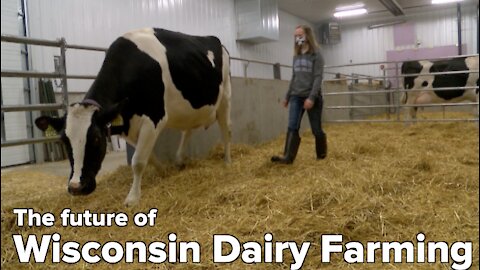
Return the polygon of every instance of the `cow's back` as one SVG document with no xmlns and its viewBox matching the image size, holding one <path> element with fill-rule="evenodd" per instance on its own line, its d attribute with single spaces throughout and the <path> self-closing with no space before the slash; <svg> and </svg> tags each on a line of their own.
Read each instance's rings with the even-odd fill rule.
<svg viewBox="0 0 480 270">
<path fill-rule="evenodd" d="M 222 81 L 222 68 L 223 64 L 222 53 L 222 46 L 218 38 L 211 36 L 204 37 L 187 35 L 162 29 L 155 29 L 155 35 L 163 46 L 165 46 L 168 65 L 173 83 L 185 99 L 189 101 L 192 107 L 196 109 L 206 105 L 214 105 L 217 101 L 219 93 L 219 86 Z"/>
<path fill-rule="evenodd" d="M 115 58 L 107 62 L 117 62 L 114 76 L 124 78 L 118 84 L 123 95 L 127 96 L 129 100 L 128 104 L 122 113 L 124 119 L 129 120 L 135 115 L 144 115 L 151 119 L 156 126 L 160 121 L 167 120 L 167 126 L 184 129 L 193 128 L 209 124 L 215 120 L 215 112 L 222 93 L 223 68 L 224 63 L 222 46 L 218 38 L 211 36 L 192 36 L 177 32 L 153 28 L 147 28 L 128 32 L 111 45 L 109 50 L 111 54 L 115 54 L 117 58 L 126 59 L 121 61 Z M 128 121 L 126 121 L 126 131 L 128 131 Z"/>
</svg>

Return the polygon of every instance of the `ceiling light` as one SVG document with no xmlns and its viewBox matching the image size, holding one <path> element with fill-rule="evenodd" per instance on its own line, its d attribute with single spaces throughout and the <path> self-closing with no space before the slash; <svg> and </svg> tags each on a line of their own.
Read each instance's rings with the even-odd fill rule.
<svg viewBox="0 0 480 270">
<path fill-rule="evenodd" d="M 405 15 L 404 14 L 404 12 L 401 6 L 394 0 L 378 0 L 395 16 Z"/>
<path fill-rule="evenodd" d="M 367 13 L 367 10 L 365 8 L 361 8 L 359 9 L 345 10 L 336 12 L 334 13 L 334 17 L 338 18 L 343 17 L 353 16 L 365 14 Z"/>
<path fill-rule="evenodd" d="M 348 10 L 359 9 L 364 7 L 364 4 L 362 3 L 358 3 L 354 4 L 345 6 L 336 7 L 335 10 L 336 11 L 341 11 Z"/>
<path fill-rule="evenodd" d="M 435 4 L 442 4 L 449 3 L 460 2 L 464 0 L 432 0 L 432 2 L 430 3 Z"/>
</svg>

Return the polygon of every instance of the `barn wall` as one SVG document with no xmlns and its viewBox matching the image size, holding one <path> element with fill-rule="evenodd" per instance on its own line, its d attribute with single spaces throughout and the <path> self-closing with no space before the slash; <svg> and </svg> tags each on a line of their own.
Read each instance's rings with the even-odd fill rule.
<svg viewBox="0 0 480 270">
<path fill-rule="evenodd" d="M 334 45 L 322 45 L 327 66 L 333 66 L 337 65 L 384 61 L 386 60 L 386 52 L 390 50 L 397 50 L 412 49 L 416 48 L 416 44 L 399 46 L 395 46 L 394 41 L 393 26 L 388 26 L 369 30 L 367 26 L 375 23 L 371 22 L 364 22 L 362 23 L 341 25 L 341 43 Z M 420 42 L 419 48 L 428 48 L 439 46 L 455 45 L 458 43 L 457 38 L 457 9 L 454 7 L 447 9 L 439 10 L 434 12 L 422 13 L 410 16 L 406 16 L 407 22 L 414 25 L 416 40 Z M 462 7 L 462 41 L 466 46 L 466 50 L 462 54 L 472 54 L 477 53 L 477 11 L 476 6 L 466 5 Z M 375 76 L 383 75 L 378 65 L 370 65 L 361 67 L 336 69 L 334 71 L 348 74 L 353 73 L 357 73 Z"/>
<path fill-rule="evenodd" d="M 236 28 L 234 4 L 234 0 L 165 0 L 161 1 L 137 0 L 108 0 L 100 1 L 92 0 L 74 1 L 52 0 L 28 1 L 31 38 L 56 39 L 63 36 L 69 44 L 76 44 L 106 47 L 116 38 L 125 32 L 133 29 L 154 26 L 195 35 L 215 35 L 220 38 L 233 57 L 245 58 L 269 62 L 277 62 L 290 65 L 293 54 L 292 47 L 292 37 L 295 25 L 308 23 L 285 12 L 279 11 L 280 31 L 279 41 L 257 44 L 252 44 L 236 41 Z M 70 49 L 67 53 L 67 71 L 71 74 L 97 74 L 105 54 L 101 52 L 89 52 Z M 36 70 L 53 71 L 53 55 L 59 55 L 59 49 L 34 46 L 32 49 L 33 65 Z M 273 67 L 251 63 L 248 68 L 248 76 L 256 78 L 273 78 Z M 68 80 L 69 91 L 86 91 L 92 82 L 87 80 Z M 244 70 L 242 62 L 238 61 L 232 61 L 232 75 L 237 76 L 243 76 Z M 288 79 L 291 75 L 291 69 L 282 69 L 282 77 Z"/>
</svg>

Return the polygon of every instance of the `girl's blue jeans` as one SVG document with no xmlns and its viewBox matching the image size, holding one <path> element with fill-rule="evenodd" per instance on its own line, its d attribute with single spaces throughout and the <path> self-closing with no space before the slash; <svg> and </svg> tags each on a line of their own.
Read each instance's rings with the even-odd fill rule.
<svg viewBox="0 0 480 270">
<path fill-rule="evenodd" d="M 306 110 L 303 108 L 304 102 L 308 97 L 290 96 L 289 101 L 289 108 L 288 131 L 298 132 L 300 128 L 302 118 Z M 323 99 L 320 94 L 315 101 L 313 107 L 309 110 L 307 110 L 308 117 L 310 122 L 311 130 L 315 137 L 319 136 L 324 135 L 324 131 L 322 129 L 322 119 Z"/>
</svg>

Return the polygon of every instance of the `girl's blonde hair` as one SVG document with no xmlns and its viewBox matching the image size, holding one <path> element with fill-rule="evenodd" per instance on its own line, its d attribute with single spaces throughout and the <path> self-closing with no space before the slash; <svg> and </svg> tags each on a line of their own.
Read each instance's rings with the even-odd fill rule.
<svg viewBox="0 0 480 270">
<path fill-rule="evenodd" d="M 300 25 L 296 27 L 296 29 L 301 28 L 305 33 L 306 38 L 306 42 L 309 44 L 307 53 L 313 53 L 319 46 L 317 42 L 316 41 L 314 34 L 312 30 L 309 26 L 305 25 Z M 301 54 L 301 45 L 299 45 L 295 42 L 295 38 L 294 40 L 294 55 L 298 55 Z"/>
</svg>

